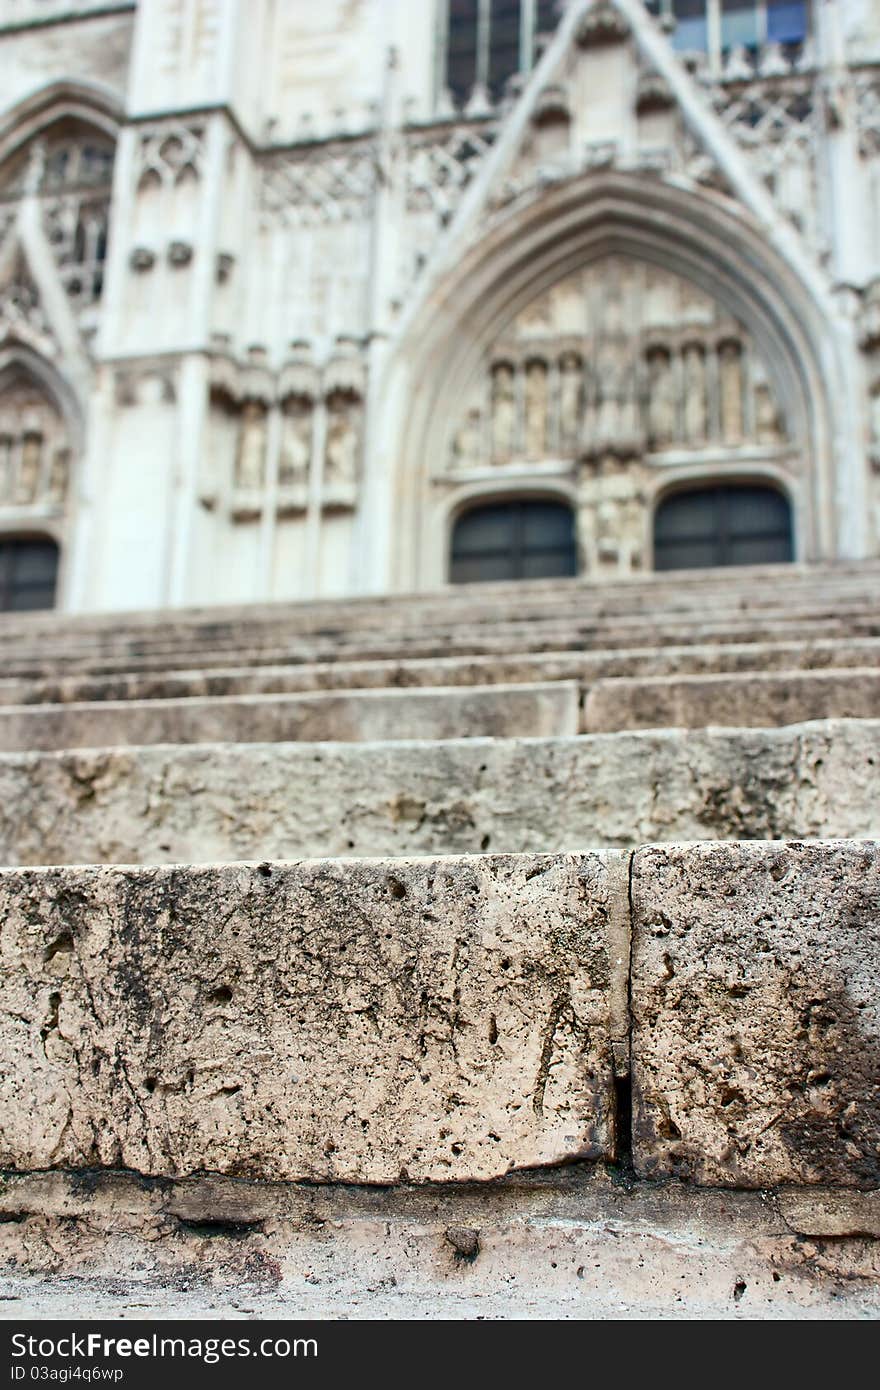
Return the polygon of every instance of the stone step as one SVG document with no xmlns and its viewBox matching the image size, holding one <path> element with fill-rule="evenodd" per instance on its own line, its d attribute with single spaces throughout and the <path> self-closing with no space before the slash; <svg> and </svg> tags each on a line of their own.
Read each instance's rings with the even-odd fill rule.
<svg viewBox="0 0 880 1390">
<path fill-rule="evenodd" d="M 674 840 L 857 837 L 880 836 L 880 802 L 876 790 L 880 753 L 880 721 L 840 721 L 770 729 L 639 732 L 552 739 L 456 740 L 440 743 L 398 741 L 384 744 L 233 744 L 0 755 L 0 863 L 12 865 L 98 863 L 151 864 L 269 858 L 374 856 L 577 851 L 584 846 L 619 847 Z"/>
<path fill-rule="evenodd" d="M 810 641 L 628 648 L 595 652 L 557 652 L 356 661 L 210 667 L 206 669 L 141 671 L 102 676 L 72 675 L 40 680 L 0 679 L 0 704 L 27 704 L 160 699 L 357 689 L 471 686 L 575 680 L 584 685 L 605 678 L 856 667 L 880 667 L 880 638 L 826 639 Z"/>
<path fill-rule="evenodd" d="M 806 608 L 818 613 L 834 608 L 871 609 L 880 586 L 880 566 L 872 563 L 850 569 L 825 567 L 692 572 L 597 584 L 579 580 L 540 581 L 536 583 L 454 587 L 431 594 L 216 609 L 179 610 L 174 612 L 64 616 L 63 622 L 56 613 L 0 617 L 0 650 L 28 652 L 34 643 L 59 654 L 102 656 L 145 654 L 149 649 L 168 653 L 176 646 L 234 650 L 246 640 L 259 647 L 318 636 L 337 639 L 353 632 L 398 634 L 408 629 L 426 632 L 460 626 L 463 615 L 471 626 L 491 626 L 515 617 L 538 623 L 562 617 L 568 620 L 605 621 L 637 617 L 646 613 L 686 620 L 710 611 L 762 617 L 776 610 L 789 611 Z"/>
<path fill-rule="evenodd" d="M 0 1095 L 0 1169 L 125 1167 L 155 1177 L 204 1170 L 252 1178 L 376 1183 L 493 1178 L 515 1169 L 615 1156 L 616 1140 L 611 1055 L 628 1028 L 620 967 L 627 953 L 625 862 L 613 852 L 588 856 L 366 861 L 139 870 L 67 869 L 0 872 L 0 925 L 4 944 L 0 1025 L 5 1084 Z"/>
<path fill-rule="evenodd" d="M 587 732 L 679 727 L 700 729 L 709 725 L 771 727 L 811 720 L 836 718 L 871 719 L 880 716 L 880 669 L 852 668 L 847 670 L 762 672 L 638 678 L 619 678 L 597 681 L 586 691 L 582 728 Z"/>
<path fill-rule="evenodd" d="M 431 636 L 418 629 L 396 637 L 352 633 L 345 637 L 263 648 L 245 646 L 232 649 L 206 649 L 198 653 L 199 670 L 270 665 L 303 665 L 363 661 L 437 660 L 457 656 L 502 656 L 568 652 L 612 652 L 623 649 L 825 641 L 858 642 L 880 638 L 880 614 L 874 609 L 859 617 L 819 616 L 806 620 L 785 615 L 756 624 L 753 619 L 691 623 L 668 623 L 642 618 L 606 625 L 500 623 L 482 630 L 461 627 Z M 78 675 L 98 677 L 192 669 L 195 654 L 191 649 L 100 657 L 89 653 L 65 654 L 37 648 L 28 655 L 18 650 L 3 660 L 4 678 L 39 680 Z"/>
<path fill-rule="evenodd" d="M 164 867 L 12 869 L 0 872 L 0 1044 L 5 1063 L 0 1098 L 0 1167 L 11 1171 L 121 1169 L 166 1179 L 202 1172 L 247 1179 L 336 1183 L 466 1182 L 570 1164 L 615 1164 L 630 1140 L 635 1175 L 712 1188 L 768 1189 L 787 1185 L 880 1186 L 880 1109 L 877 1104 L 877 1058 L 880 1047 L 880 844 L 863 841 L 673 845 L 557 856 L 521 855 Z M 632 1117 L 619 1084 L 632 1080 Z"/>
<path fill-rule="evenodd" d="M 446 739 L 456 737 L 576 734 L 579 721 L 579 688 L 575 682 L 560 681 L 506 686 L 374 690 L 288 695 L 265 695 L 11 706 L 0 707 L 0 751 L 216 742 L 371 741 L 404 738 Z"/>
<path fill-rule="evenodd" d="M 16 1318 L 79 1320 L 85 1307 L 92 1319 L 245 1318 L 417 1320 L 423 1346 L 426 1320 L 498 1319 L 507 1338 L 510 1319 L 791 1320 L 876 1319 L 880 1308 L 876 1240 L 880 1235 L 880 1193 L 841 1188 L 789 1187 L 776 1192 L 736 1191 L 643 1181 L 576 1164 L 551 1172 L 513 1174 L 493 1184 L 413 1184 L 376 1188 L 336 1184 L 269 1183 L 205 1175 L 148 1183 L 131 1172 L 5 1174 L 1 1194 L 3 1296 Z"/>
</svg>

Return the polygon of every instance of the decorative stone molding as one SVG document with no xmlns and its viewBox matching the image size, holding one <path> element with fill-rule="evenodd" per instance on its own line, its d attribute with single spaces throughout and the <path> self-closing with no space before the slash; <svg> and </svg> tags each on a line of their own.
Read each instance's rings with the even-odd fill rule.
<svg viewBox="0 0 880 1390">
<path fill-rule="evenodd" d="M 141 128 L 135 166 L 135 183 L 138 190 L 152 179 L 163 186 L 175 186 L 187 175 L 200 180 L 203 169 L 205 145 L 205 130 L 202 124 L 188 125 L 178 120 Z"/>
<path fill-rule="evenodd" d="M 576 42 L 582 47 L 623 42 L 629 35 L 629 25 L 617 8 L 610 0 L 597 0 L 581 21 L 576 30 Z"/>
<path fill-rule="evenodd" d="M 116 404 L 123 407 L 131 407 L 150 402 L 166 405 L 175 403 L 177 398 L 175 367 L 159 360 L 147 360 L 117 368 L 114 379 Z"/>
<path fill-rule="evenodd" d="M 174 240 L 169 243 L 167 250 L 167 259 L 170 266 L 180 268 L 187 266 L 193 260 L 194 250 L 191 244 L 178 240 Z"/>
<path fill-rule="evenodd" d="M 269 155 L 262 164 L 259 203 L 261 212 L 291 226 L 311 226 L 362 219 L 367 216 L 377 184 L 377 151 L 374 139 L 357 142 L 353 147 L 325 146 L 305 148 Z"/>
<path fill-rule="evenodd" d="M 544 89 L 538 97 L 532 117 L 532 123 L 538 127 L 554 123 L 569 123 L 571 119 L 570 99 L 565 87 L 560 84 L 552 84 Z"/>
<path fill-rule="evenodd" d="M 141 273 L 148 271 L 155 265 L 156 257 L 154 251 L 146 247 L 140 246 L 136 246 L 131 251 L 129 255 L 129 265 L 132 270 Z"/>
<path fill-rule="evenodd" d="M 636 111 L 641 115 L 656 111 L 668 109 L 674 105 L 674 97 L 668 85 L 660 75 L 652 71 L 643 70 L 639 76 L 636 95 Z"/>
</svg>

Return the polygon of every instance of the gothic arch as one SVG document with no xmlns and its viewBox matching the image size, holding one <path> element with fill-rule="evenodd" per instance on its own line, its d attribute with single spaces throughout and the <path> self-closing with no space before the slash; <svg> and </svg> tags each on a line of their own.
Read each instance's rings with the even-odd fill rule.
<svg viewBox="0 0 880 1390">
<path fill-rule="evenodd" d="M 37 136 L 63 119 L 71 119 L 93 127 L 115 143 L 117 139 L 123 114 L 122 102 L 114 91 L 100 83 L 65 80 L 47 84 L 13 105 L 0 118 L 0 167 Z"/>
<path fill-rule="evenodd" d="M 27 345 L 14 340 L 0 344 L 0 397 L 12 385 L 21 380 L 32 382 L 46 397 L 62 418 L 68 432 L 72 449 L 77 456 L 81 454 L 84 446 L 85 421 L 82 406 L 76 392 L 54 364 Z"/>
<path fill-rule="evenodd" d="M 802 558 L 830 558 L 841 550 L 845 506 L 832 487 L 833 453 L 839 437 L 844 438 L 842 371 L 825 311 L 792 267 L 771 247 L 752 217 L 724 197 L 677 188 L 659 179 L 601 170 L 526 196 L 500 214 L 405 328 L 389 364 L 382 397 L 388 489 L 385 498 L 389 525 L 405 542 L 396 548 L 397 570 L 389 579 L 398 588 L 423 588 L 438 581 L 429 539 L 440 507 L 431 484 L 432 465 L 448 441 L 457 406 L 488 348 L 517 313 L 567 275 L 611 254 L 646 262 L 683 278 L 712 297 L 751 334 L 767 367 L 788 422 L 791 439 L 802 457 L 805 486 L 799 515 Z"/>
</svg>

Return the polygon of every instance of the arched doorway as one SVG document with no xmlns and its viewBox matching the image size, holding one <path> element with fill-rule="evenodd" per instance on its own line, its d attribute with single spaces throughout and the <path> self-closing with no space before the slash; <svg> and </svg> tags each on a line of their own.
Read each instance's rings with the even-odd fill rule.
<svg viewBox="0 0 880 1390">
<path fill-rule="evenodd" d="M 537 498 L 515 498 L 474 505 L 460 516 L 453 527 L 449 580 L 454 583 L 481 582 L 573 576 L 576 572 L 576 547 L 574 517 L 571 508 L 563 502 Z"/>
<path fill-rule="evenodd" d="M 55 601 L 59 553 L 57 544 L 47 536 L 0 536 L 0 612 L 21 612 L 53 608 Z"/>
<path fill-rule="evenodd" d="M 710 484 L 673 492 L 661 501 L 654 518 L 654 569 L 662 570 L 790 562 L 793 558 L 791 509 L 787 498 L 775 488 L 760 484 Z"/>
</svg>

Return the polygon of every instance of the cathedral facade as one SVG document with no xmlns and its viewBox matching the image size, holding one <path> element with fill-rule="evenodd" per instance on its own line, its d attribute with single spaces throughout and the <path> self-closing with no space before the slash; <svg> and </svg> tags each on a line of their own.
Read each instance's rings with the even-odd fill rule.
<svg viewBox="0 0 880 1390">
<path fill-rule="evenodd" d="M 422 591 L 461 581 L 580 575 L 589 580 L 708 565 L 852 560 L 880 555 L 880 2 L 876 0 L 144 0 L 0 0 L 0 58 L 5 76 L 0 117 L 0 608 L 136 609 Z"/>
</svg>

